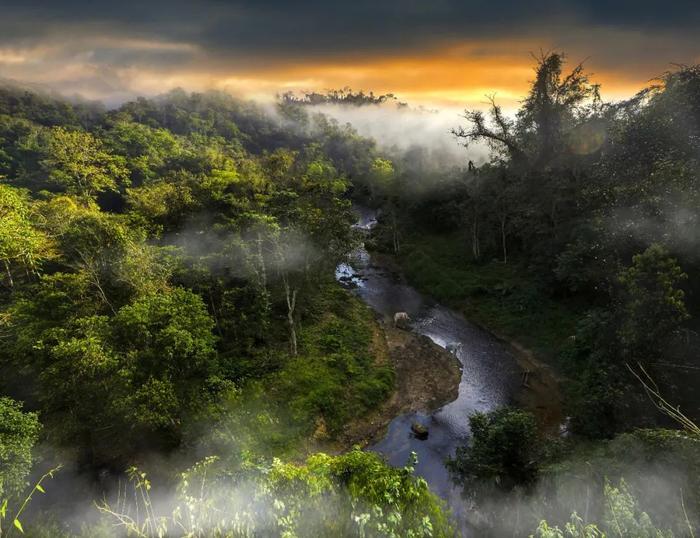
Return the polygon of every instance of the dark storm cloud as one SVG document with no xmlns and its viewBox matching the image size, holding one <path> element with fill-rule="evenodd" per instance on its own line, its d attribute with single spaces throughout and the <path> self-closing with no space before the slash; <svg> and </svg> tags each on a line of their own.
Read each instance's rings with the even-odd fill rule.
<svg viewBox="0 0 700 538">
<path fill-rule="evenodd" d="M 458 38 L 495 38 L 551 32 L 556 35 L 568 24 L 599 26 L 634 31 L 676 31 L 682 34 L 695 33 L 700 20 L 700 2 L 685 0 L 667 2 L 649 1 L 553 1 L 529 2 L 521 1 L 395 0 L 379 1 L 359 0 L 338 2 L 307 0 L 294 2 L 277 0 L 239 1 L 208 0 L 201 2 L 168 1 L 132 2 L 70 0 L 61 2 L 53 1 L 3 2 L 0 24 L 0 41 L 6 44 L 35 42 L 53 36 L 103 35 L 108 34 L 182 42 L 199 46 L 214 56 L 234 56 L 242 58 L 275 56 L 356 54 L 366 52 L 392 52 L 418 47 L 425 48 Z"/>
<path fill-rule="evenodd" d="M 77 93 L 115 103 L 135 95 L 159 93 L 177 85 L 193 89 L 218 88 L 260 96 L 287 90 L 322 89 L 349 85 L 443 100 L 463 100 L 465 95 L 493 90 L 507 93 L 513 102 L 527 80 L 531 60 L 528 53 L 539 48 L 567 51 L 574 62 L 590 57 L 593 68 L 631 88 L 666 70 L 671 62 L 690 63 L 700 62 L 700 1 L 618 1 L 546 0 L 532 3 L 524 0 L 344 0 L 340 2 L 313 0 L 201 1 L 0 0 L 0 78 L 44 84 L 65 93 Z"/>
</svg>

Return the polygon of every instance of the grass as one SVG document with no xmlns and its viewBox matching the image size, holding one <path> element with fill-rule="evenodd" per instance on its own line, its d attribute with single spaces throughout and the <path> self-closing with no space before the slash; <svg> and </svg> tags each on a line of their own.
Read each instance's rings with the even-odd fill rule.
<svg viewBox="0 0 700 538">
<path fill-rule="evenodd" d="M 549 295 L 535 276 L 530 274 L 516 263 L 504 264 L 498 260 L 482 263 L 472 262 L 465 241 L 456 234 L 448 235 L 434 235 L 417 233 L 406 239 L 399 258 L 406 276 L 411 283 L 437 300 L 463 312 L 467 318 L 481 324 L 506 338 L 516 341 L 532 350 L 539 356 L 551 361 L 555 359 L 567 338 L 575 332 L 575 326 L 579 311 L 577 305 L 556 300 Z"/>
</svg>

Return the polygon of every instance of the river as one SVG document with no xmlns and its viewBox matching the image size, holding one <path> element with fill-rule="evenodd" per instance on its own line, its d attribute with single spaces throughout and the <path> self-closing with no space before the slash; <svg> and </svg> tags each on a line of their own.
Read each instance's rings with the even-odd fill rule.
<svg viewBox="0 0 700 538">
<path fill-rule="evenodd" d="M 364 247 L 359 247 L 349 262 L 338 266 L 335 277 L 348 284 L 357 295 L 390 323 L 395 312 L 407 312 L 411 319 L 410 330 L 426 336 L 442 347 L 457 348 L 454 352 L 461 365 L 462 374 L 457 398 L 431 414 L 413 413 L 397 416 L 391 422 L 383 439 L 367 448 L 383 455 L 391 466 L 403 466 L 408 462 L 412 452 L 417 454 L 416 474 L 424 478 L 432 490 L 446 501 L 462 534 L 470 534 L 467 523 L 468 509 L 458 487 L 453 483 L 444 464 L 446 459 L 454 454 L 457 447 L 467 443 L 469 436 L 469 416 L 478 411 L 488 411 L 510 403 L 519 387 L 521 371 L 508 347 L 495 337 L 467 320 L 457 312 L 439 304 L 405 283 L 378 259 L 373 258 Z M 356 227 L 369 231 L 376 222 L 376 213 L 365 208 L 356 208 L 359 218 Z M 429 435 L 426 440 L 420 440 L 411 433 L 412 422 L 418 422 L 428 427 Z"/>
</svg>

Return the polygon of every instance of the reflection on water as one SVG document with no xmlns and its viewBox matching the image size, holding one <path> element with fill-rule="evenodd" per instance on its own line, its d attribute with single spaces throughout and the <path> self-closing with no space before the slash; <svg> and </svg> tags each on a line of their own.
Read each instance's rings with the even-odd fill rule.
<svg viewBox="0 0 700 538">
<path fill-rule="evenodd" d="M 431 414 L 412 413 L 396 417 L 390 424 L 384 438 L 369 449 L 383 454 L 391 465 L 402 466 L 408 462 L 412 451 L 418 455 L 416 473 L 425 478 L 432 490 L 447 501 L 464 533 L 465 530 L 465 504 L 459 497 L 459 492 L 450 479 L 444 463 L 469 437 L 468 416 L 477 411 L 487 411 L 509 403 L 519 381 L 519 370 L 514 357 L 504 345 L 493 336 L 467 321 L 460 314 L 433 301 L 403 283 L 385 267 L 371 257 L 364 248 L 359 248 L 349 262 L 339 265 L 336 272 L 337 279 L 349 287 L 372 308 L 390 321 L 396 312 L 407 312 L 412 320 L 411 327 L 414 332 L 428 336 L 437 344 L 452 351 L 462 364 L 462 375 L 457 399 Z M 364 208 L 359 210 L 358 228 L 369 229 L 376 223 L 376 214 Z M 417 421 L 429 429 L 429 439 L 421 441 L 411 433 L 411 424 Z"/>
</svg>

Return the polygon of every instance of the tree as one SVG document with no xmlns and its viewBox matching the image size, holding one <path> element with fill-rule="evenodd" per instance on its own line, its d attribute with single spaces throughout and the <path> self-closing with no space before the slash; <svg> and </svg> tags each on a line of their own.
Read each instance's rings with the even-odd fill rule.
<svg viewBox="0 0 700 538">
<path fill-rule="evenodd" d="M 307 265 L 308 252 L 310 245 L 298 234 L 291 230 L 282 231 L 278 229 L 273 229 L 269 239 L 271 244 L 272 264 L 276 274 L 282 284 L 286 308 L 286 322 L 289 334 L 289 344 L 291 356 L 296 356 L 298 352 L 297 331 L 296 327 L 297 303 L 299 292 L 304 284 L 305 269 Z"/>
<path fill-rule="evenodd" d="M 214 345 L 213 322 L 200 297 L 184 289 L 175 288 L 168 291 L 140 297 L 130 304 L 123 306 L 113 317 L 97 316 L 78 318 L 64 326 L 50 329 L 41 335 L 41 363 L 39 397 L 48 420 L 59 433 L 62 441 L 80 439 L 83 446 L 90 450 L 95 463 L 128 460 L 139 447 L 149 443 L 159 443 L 166 448 L 178 445 L 184 417 L 207 407 L 211 397 L 220 390 L 226 390 L 226 384 L 217 379 L 219 369 Z"/>
<path fill-rule="evenodd" d="M 463 193 L 464 222 L 469 224 L 474 259 L 479 259 L 488 246 L 487 240 L 493 238 L 490 244 L 499 250 L 504 260 L 508 258 L 508 229 L 512 227 L 512 217 L 518 215 L 519 225 L 513 234 L 533 263 L 545 270 L 552 269 L 551 260 L 558 254 L 562 243 L 571 236 L 571 223 L 575 222 L 582 207 L 578 202 L 586 168 L 581 167 L 598 154 L 601 144 L 593 144 L 592 139 L 600 130 L 598 123 L 603 113 L 596 85 L 591 83 L 582 65 L 575 66 L 568 74 L 564 74 L 564 55 L 555 52 L 543 54 L 537 60 L 534 80 L 520 110 L 512 117 L 503 112 L 493 96 L 489 97 L 489 109 L 487 114 L 480 110 L 466 110 L 464 116 L 469 125 L 454 129 L 453 134 L 466 146 L 478 142 L 485 142 L 493 152 L 490 166 L 467 171 L 468 186 Z"/>
<path fill-rule="evenodd" d="M 475 413 L 469 417 L 472 438 L 470 444 L 457 449 L 456 456 L 448 462 L 451 469 L 467 486 L 470 477 L 487 482 L 492 482 L 499 487 L 507 490 L 518 485 L 529 485 L 537 475 L 537 462 L 539 446 L 536 422 L 530 413 L 518 409 L 502 408 L 488 413 Z"/>
<path fill-rule="evenodd" d="M 155 181 L 150 184 L 135 188 L 126 188 L 127 202 L 132 212 L 144 223 L 153 223 L 155 231 L 170 230 L 183 221 L 185 217 L 196 203 L 189 185 L 165 181 Z"/>
<path fill-rule="evenodd" d="M 164 129 L 155 129 L 133 121 L 117 120 L 105 134 L 105 145 L 111 153 L 124 157 L 126 166 L 129 169 L 131 184 L 139 186 L 156 179 L 166 172 L 169 164 L 181 156 L 184 150 L 181 141 L 170 132 Z"/>
<path fill-rule="evenodd" d="M 31 469 L 32 463 L 32 449 L 37 441 L 41 427 L 36 413 L 22 411 L 22 404 L 5 397 L 0 397 L 0 506 L 7 497 L 16 495 L 22 491 L 26 485 L 25 480 Z"/>
<path fill-rule="evenodd" d="M 554 52 L 540 55 L 536 69 L 536 77 L 519 113 L 517 124 L 518 137 L 525 140 L 532 163 L 537 166 L 546 166 L 554 156 L 560 155 L 566 151 L 566 136 L 579 121 L 587 116 L 586 104 L 592 101 L 594 109 L 599 102 L 598 85 L 591 84 L 582 64 L 576 65 L 565 77 L 562 73 L 565 59 L 563 54 Z"/>
<path fill-rule="evenodd" d="M 503 157 L 509 157 L 518 163 L 525 158 L 525 153 L 516 137 L 515 130 L 515 123 L 504 115 L 502 108 L 495 102 L 495 97 L 491 96 L 489 100 L 490 105 L 489 114 L 490 123 L 481 110 L 466 110 L 463 117 L 471 124 L 471 128 L 458 127 L 451 132 L 459 139 L 463 139 L 464 146 L 468 148 L 470 144 L 484 139 L 493 150 Z"/>
<path fill-rule="evenodd" d="M 132 366 L 132 383 L 141 384 L 152 378 L 173 384 L 183 406 L 194 403 L 192 397 L 205 380 L 216 373 L 215 337 L 212 332 L 214 324 L 206 309 L 201 297 L 187 290 L 175 288 L 165 293 L 157 293 L 139 298 L 133 303 L 122 307 L 112 321 L 112 335 L 114 347 L 126 357 L 137 359 Z"/>
<path fill-rule="evenodd" d="M 400 249 L 399 226 L 398 219 L 399 187 L 396 173 L 392 161 L 381 158 L 375 158 L 372 163 L 370 168 L 369 175 L 371 194 L 373 198 L 378 195 L 385 199 L 385 207 L 392 239 L 392 247 L 394 254 L 398 254 Z"/>
<path fill-rule="evenodd" d="M 19 266 L 27 272 L 36 274 L 40 262 L 50 258 L 52 253 L 52 244 L 48 236 L 36 227 L 37 212 L 33 211 L 29 201 L 23 192 L 10 186 L 0 184 L 0 259 L 3 263 L 6 276 L 6 282 L 9 287 L 14 287 L 13 267 Z"/>
<path fill-rule="evenodd" d="M 622 286 L 619 311 L 621 322 L 619 335 L 627 355 L 636 358 L 651 357 L 660 350 L 667 339 L 689 315 L 685 307 L 683 290 L 679 288 L 680 283 L 688 277 L 678 265 L 676 260 L 660 244 L 653 244 L 642 253 L 634 256 L 632 265 L 620 273 L 619 281 Z"/>
<path fill-rule="evenodd" d="M 53 183 L 67 193 L 81 196 L 92 197 L 105 190 L 114 190 L 128 178 L 128 171 L 125 166 L 124 159 L 113 155 L 103 149 L 103 143 L 91 134 L 83 131 L 67 129 L 63 127 L 54 127 L 49 131 L 45 154 L 41 164 L 43 168 Z"/>
<path fill-rule="evenodd" d="M 387 196 L 391 194 L 395 172 L 393 164 L 390 160 L 377 157 L 372 162 L 369 170 L 368 179 L 370 183 L 371 195 L 373 199 L 377 193 L 382 196 Z"/>
<path fill-rule="evenodd" d="M 94 203 L 81 204 L 73 197 L 60 195 L 53 197 L 41 206 L 40 210 L 46 222 L 44 226 L 55 234 L 57 250 L 61 253 L 56 262 L 64 272 L 73 271 L 83 274 L 97 292 L 99 303 L 112 313 L 136 296 L 152 293 L 167 288 L 172 266 L 167 250 L 146 241 L 146 232 L 124 216 L 100 211 Z"/>
<path fill-rule="evenodd" d="M 591 310 L 578 324 L 576 335 L 562 355 L 563 361 L 570 373 L 567 392 L 567 400 L 574 430 L 580 434 L 596 438 L 612 436 L 620 428 L 625 410 L 635 396 L 640 397 L 639 386 L 635 391 L 630 387 L 631 379 L 624 363 L 648 363 L 662 358 L 667 344 L 680 325 L 688 316 L 684 301 L 684 292 L 678 286 L 686 277 L 674 258 L 660 245 L 654 244 L 640 254 L 634 256 L 630 266 L 620 271 L 617 280 L 618 287 L 614 290 L 610 306 L 606 309 Z"/>
</svg>

